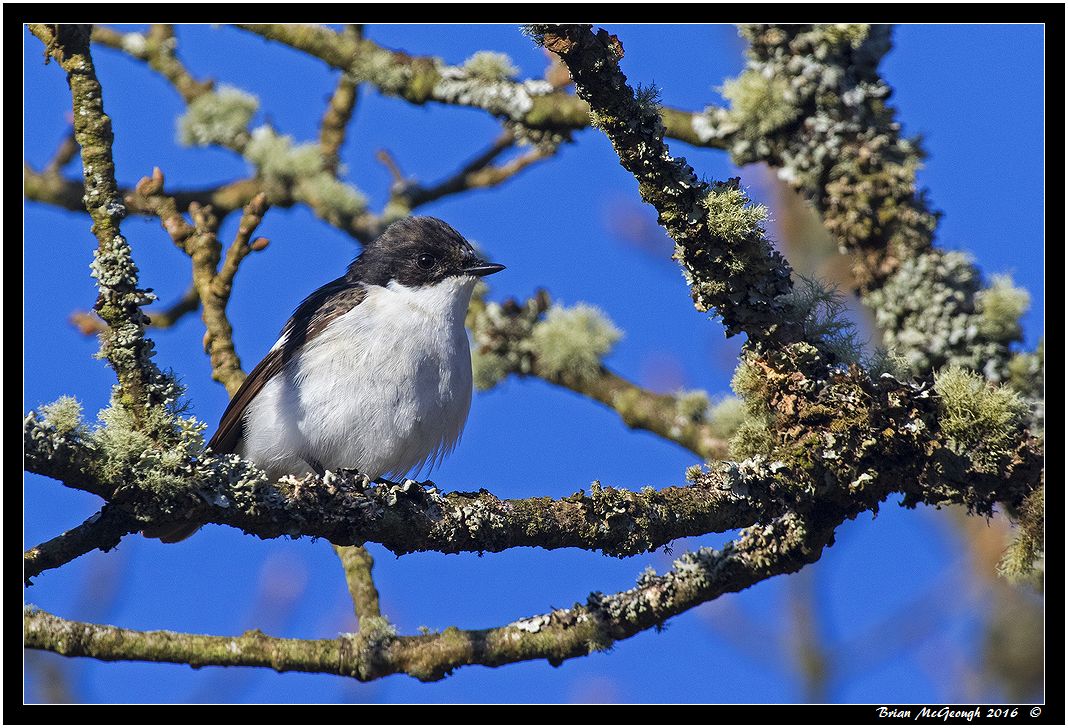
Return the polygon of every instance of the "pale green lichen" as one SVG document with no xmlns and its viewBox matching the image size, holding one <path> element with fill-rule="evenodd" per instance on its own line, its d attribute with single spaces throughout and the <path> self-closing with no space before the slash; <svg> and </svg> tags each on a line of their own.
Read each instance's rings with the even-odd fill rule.
<svg viewBox="0 0 1068 728">
<path fill-rule="evenodd" d="M 907 359 L 911 372 L 918 375 L 951 364 L 982 372 L 990 381 L 1002 381 L 1010 355 L 1009 344 L 1019 338 L 1018 315 L 1025 299 L 1020 291 L 1001 282 L 983 291 L 980 275 L 969 256 L 963 252 L 932 250 L 905 260 L 881 288 L 871 291 L 863 300 L 875 313 L 876 322 L 883 333 L 884 344 Z"/>
<path fill-rule="evenodd" d="M 766 419 L 762 417 L 747 414 L 728 441 L 728 451 L 732 460 L 744 460 L 759 455 L 766 455 L 774 449 L 775 441 Z"/>
<path fill-rule="evenodd" d="M 745 403 L 737 397 L 727 396 L 714 403 L 707 412 L 706 419 L 711 432 L 714 436 L 723 439 L 728 439 L 736 433 L 747 417 Z"/>
<path fill-rule="evenodd" d="M 731 103 L 727 118 L 736 125 L 740 134 L 750 137 L 762 137 L 795 120 L 801 114 L 787 79 L 777 75 L 769 77 L 756 69 L 748 69 L 736 78 L 725 82 L 719 92 Z"/>
<path fill-rule="evenodd" d="M 1008 384 L 1025 396 L 1036 397 L 1044 397 L 1044 337 L 1041 337 L 1034 352 L 1020 352 L 1011 359 L 1008 368 Z"/>
<path fill-rule="evenodd" d="M 549 377 L 572 376 L 581 380 L 597 375 L 602 359 L 623 335 L 600 310 L 593 306 L 581 303 L 570 307 L 554 306 L 547 311 L 545 318 L 534 325 L 529 338 L 529 346 L 541 370 Z"/>
<path fill-rule="evenodd" d="M 805 341 L 817 346 L 822 350 L 831 354 L 841 363 L 859 363 L 862 353 L 862 346 L 858 338 L 855 325 L 848 317 L 848 306 L 844 296 L 824 282 L 797 275 L 792 290 L 780 298 L 793 319 L 802 324 Z"/>
<path fill-rule="evenodd" d="M 119 483 L 133 481 L 140 487 L 167 496 L 187 491 L 198 466 L 197 460 L 204 448 L 203 433 L 208 424 L 183 415 L 188 403 L 178 397 L 168 406 L 148 407 L 137 420 L 128 409 L 116 403 L 120 393 L 116 387 L 111 404 L 97 415 L 101 425 L 85 435 L 85 442 L 99 454 L 97 475 L 102 481 Z M 157 439 L 161 433 L 165 433 L 166 442 Z"/>
<path fill-rule="evenodd" d="M 475 346 L 471 352 L 472 369 L 474 386 L 479 390 L 483 391 L 491 389 L 506 377 L 510 369 L 506 360 L 499 355 L 491 351 L 482 351 L 480 347 Z"/>
<path fill-rule="evenodd" d="M 488 51 L 478 51 L 465 61 L 461 68 L 471 77 L 489 81 L 501 81 L 516 78 L 518 70 L 509 57 L 503 53 Z"/>
<path fill-rule="evenodd" d="M 313 142 L 297 144 L 291 136 L 278 134 L 266 126 L 260 126 L 253 131 L 243 154 L 265 176 L 288 180 L 305 178 L 320 173 L 324 169 L 325 161 L 319 145 Z"/>
<path fill-rule="evenodd" d="M 676 416 L 687 421 L 700 421 L 704 419 L 711 403 L 708 394 L 702 390 L 683 390 L 675 394 Z"/>
<path fill-rule="evenodd" d="M 246 159 L 256 166 L 258 172 L 261 176 L 291 185 L 294 198 L 309 204 L 318 216 L 335 225 L 343 225 L 348 220 L 366 210 L 367 198 L 356 188 L 339 180 L 326 169 L 326 162 L 320 146 L 316 142 L 296 143 L 292 137 L 278 134 L 268 127 L 262 126 L 254 130 L 243 152 Z"/>
<path fill-rule="evenodd" d="M 397 636 L 397 628 L 384 616 L 374 616 L 372 615 L 359 618 L 359 638 L 372 645 L 379 645 Z"/>
<path fill-rule="evenodd" d="M 741 399 L 747 411 L 761 415 L 770 414 L 770 408 L 767 402 L 768 389 L 769 385 L 765 374 L 759 367 L 755 366 L 752 355 L 743 353 L 732 377 L 731 384 L 732 389 Z"/>
<path fill-rule="evenodd" d="M 725 93 L 736 99 L 731 110 L 706 110 L 702 130 L 708 137 L 725 139 L 736 166 L 761 162 L 773 164 L 779 177 L 794 187 L 816 206 L 827 229 L 844 250 L 859 252 L 865 257 L 855 269 L 858 285 L 865 290 L 887 273 L 880 250 L 900 259 L 929 247 L 938 220 L 921 192 L 917 193 L 915 175 L 923 155 L 917 140 L 905 139 L 888 103 L 892 88 L 879 76 L 878 63 L 891 47 L 891 28 L 887 25 L 753 25 L 740 26 L 740 32 L 749 43 L 746 67 L 741 76 L 725 86 Z"/>
<path fill-rule="evenodd" d="M 951 449 L 970 454 L 977 465 L 989 469 L 996 469 L 999 463 L 1010 456 L 1018 442 L 1024 426 L 1024 419 L 1028 412 L 1028 404 L 1010 388 L 991 385 L 980 375 L 953 364 L 939 372 L 934 377 L 934 389 L 939 395 L 940 424 L 942 432 L 949 438 Z"/>
<path fill-rule="evenodd" d="M 728 185 L 713 186 L 705 199 L 705 205 L 707 212 L 707 224 L 710 232 L 715 236 L 730 243 L 739 243 L 751 237 L 758 237 L 764 233 L 761 226 L 768 216 L 768 208 L 759 204 L 752 204 L 744 192 L 736 187 Z"/>
<path fill-rule="evenodd" d="M 257 98 L 231 86 L 221 85 L 213 92 L 202 95 L 192 101 L 178 121 L 178 138 L 180 143 L 187 146 L 204 146 L 217 144 L 228 147 L 239 147 L 248 134 L 248 126 L 259 105 Z"/>
<path fill-rule="evenodd" d="M 827 40 L 832 43 L 841 44 L 847 44 L 854 49 L 858 49 L 869 36 L 870 24 L 852 24 L 838 23 L 818 26 Z"/>
<path fill-rule="evenodd" d="M 396 62 L 391 52 L 371 44 L 361 48 L 360 52 L 353 58 L 348 70 L 350 78 L 356 82 L 368 82 L 376 86 L 385 94 L 401 94 L 409 85 L 413 76 L 413 70 L 410 64 Z"/>
<path fill-rule="evenodd" d="M 980 333 L 993 340 L 1002 341 L 1014 341 L 1020 339 L 1022 332 L 1020 320 L 1029 307 L 1031 297 L 1026 290 L 1014 286 L 1011 277 L 1006 275 L 994 275 L 990 286 L 976 294 L 976 306 L 980 316 Z"/>
<path fill-rule="evenodd" d="M 869 354 L 863 356 L 860 363 L 873 379 L 879 377 L 884 373 L 889 374 L 900 381 L 907 381 L 912 375 L 908 360 L 894 350 L 881 347 L 877 347 Z"/>
<path fill-rule="evenodd" d="M 331 215 L 351 218 L 363 212 L 367 206 L 367 199 L 360 191 L 349 185 L 338 180 L 328 173 L 322 172 L 309 178 L 300 181 L 295 190 L 295 196 L 311 204 L 315 210 L 329 211 Z"/>
<path fill-rule="evenodd" d="M 744 460 L 755 455 L 768 454 L 775 445 L 771 429 L 772 412 L 768 403 L 769 385 L 766 374 L 754 364 L 752 354 L 743 354 L 732 378 L 731 387 L 739 395 L 741 405 L 734 431 L 728 442 L 728 448 L 731 459 Z"/>
<path fill-rule="evenodd" d="M 1039 565 L 1044 556 L 1044 487 L 1040 487 L 1025 499 L 1019 510 L 1016 535 L 998 564 L 998 573 L 1012 582 L 1037 581 L 1040 573 Z"/>
<path fill-rule="evenodd" d="M 41 419 L 46 426 L 52 428 L 56 435 L 62 436 L 77 433 L 83 429 L 82 416 L 82 406 L 75 397 L 65 395 L 60 397 L 52 403 L 41 405 L 38 409 L 41 415 Z"/>
</svg>

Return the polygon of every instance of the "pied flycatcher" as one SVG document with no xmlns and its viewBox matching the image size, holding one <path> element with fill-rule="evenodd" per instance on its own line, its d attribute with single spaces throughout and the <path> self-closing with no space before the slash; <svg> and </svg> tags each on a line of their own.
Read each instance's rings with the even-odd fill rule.
<svg viewBox="0 0 1068 728">
<path fill-rule="evenodd" d="M 473 397 L 469 340 L 463 323 L 477 278 L 501 271 L 505 266 L 484 261 L 454 228 L 434 217 L 410 217 L 394 222 L 348 266 L 347 273 L 315 290 L 294 311 L 271 350 L 250 373 L 228 405 L 207 449 L 215 453 L 236 453 L 261 467 L 272 481 L 284 475 L 354 469 L 374 479 L 385 476 L 398 478 L 434 467 L 459 442 Z M 179 524 L 150 530 L 145 533 L 168 543 L 182 540 L 198 530 L 200 524 Z"/>
</svg>

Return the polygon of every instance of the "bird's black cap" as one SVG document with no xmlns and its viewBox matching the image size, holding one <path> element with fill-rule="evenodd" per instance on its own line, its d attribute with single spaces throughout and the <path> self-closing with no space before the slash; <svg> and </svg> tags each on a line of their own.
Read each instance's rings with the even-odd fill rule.
<svg viewBox="0 0 1068 728">
<path fill-rule="evenodd" d="M 350 266 L 346 277 L 352 282 L 384 286 L 393 281 L 408 287 L 432 285 L 452 276 L 486 276 L 504 269 L 503 265 L 486 261 L 479 257 L 468 241 L 451 226 L 439 219 L 426 216 L 404 218 L 393 223 L 375 240 L 366 246 L 361 254 Z"/>
</svg>

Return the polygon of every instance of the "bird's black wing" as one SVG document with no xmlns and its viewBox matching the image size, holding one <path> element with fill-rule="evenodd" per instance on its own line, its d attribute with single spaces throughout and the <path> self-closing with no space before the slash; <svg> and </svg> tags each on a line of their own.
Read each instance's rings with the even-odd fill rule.
<svg viewBox="0 0 1068 728">
<path fill-rule="evenodd" d="M 364 287 L 342 277 L 324 285 L 308 296 L 298 307 L 281 332 L 282 345 L 272 349 L 252 370 L 229 403 L 221 419 L 217 430 L 208 444 L 208 448 L 216 453 L 235 453 L 243 435 L 244 417 L 248 406 L 269 380 L 282 372 L 293 356 L 306 343 L 320 333 L 334 319 L 350 310 L 365 298 L 366 291 Z"/>
</svg>

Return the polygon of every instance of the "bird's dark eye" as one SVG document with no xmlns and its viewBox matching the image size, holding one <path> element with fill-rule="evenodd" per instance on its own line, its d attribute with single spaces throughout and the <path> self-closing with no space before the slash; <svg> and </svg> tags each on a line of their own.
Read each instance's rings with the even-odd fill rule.
<svg viewBox="0 0 1068 728">
<path fill-rule="evenodd" d="M 416 258 L 417 265 L 424 270 L 430 270 L 434 265 L 436 261 L 433 255 L 425 254 L 421 254 Z"/>
</svg>

